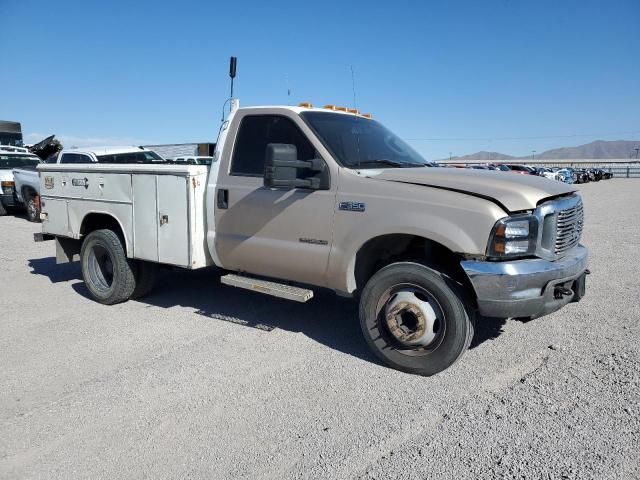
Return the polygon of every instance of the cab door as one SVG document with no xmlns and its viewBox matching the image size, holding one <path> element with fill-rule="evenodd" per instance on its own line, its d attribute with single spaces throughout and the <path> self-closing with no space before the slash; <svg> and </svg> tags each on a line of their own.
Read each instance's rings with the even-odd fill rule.
<svg viewBox="0 0 640 480">
<path fill-rule="evenodd" d="M 303 127 L 295 114 L 279 114 L 245 113 L 235 118 L 231 133 L 236 129 L 235 141 L 232 148 L 226 149 L 223 155 L 229 155 L 229 161 L 225 162 L 228 171 L 219 173 L 215 199 L 216 248 L 222 265 L 228 269 L 277 278 L 288 279 L 315 285 L 326 285 L 325 277 L 332 240 L 332 226 L 336 192 L 334 181 L 326 190 L 288 189 L 268 188 L 263 186 L 264 163 L 266 146 L 270 143 L 282 143 L 296 145 L 299 160 L 307 160 L 320 157 L 308 135 L 302 131 Z"/>
</svg>

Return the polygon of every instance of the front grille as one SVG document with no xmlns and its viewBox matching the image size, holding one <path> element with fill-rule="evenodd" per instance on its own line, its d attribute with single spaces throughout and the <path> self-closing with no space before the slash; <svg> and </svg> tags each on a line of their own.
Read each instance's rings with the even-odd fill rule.
<svg viewBox="0 0 640 480">
<path fill-rule="evenodd" d="M 582 202 L 581 201 L 572 207 L 562 210 L 557 214 L 556 233 L 554 251 L 557 256 L 569 250 L 578 244 L 580 240 L 583 227 L 584 215 Z"/>
</svg>

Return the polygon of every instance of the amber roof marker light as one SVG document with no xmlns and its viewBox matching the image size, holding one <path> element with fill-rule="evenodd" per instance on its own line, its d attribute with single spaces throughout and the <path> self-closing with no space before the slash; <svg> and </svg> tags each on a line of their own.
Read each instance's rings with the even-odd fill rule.
<svg viewBox="0 0 640 480">
<path fill-rule="evenodd" d="M 313 104 L 310 102 L 300 102 L 298 105 L 298 107 L 305 108 L 313 108 Z"/>
</svg>

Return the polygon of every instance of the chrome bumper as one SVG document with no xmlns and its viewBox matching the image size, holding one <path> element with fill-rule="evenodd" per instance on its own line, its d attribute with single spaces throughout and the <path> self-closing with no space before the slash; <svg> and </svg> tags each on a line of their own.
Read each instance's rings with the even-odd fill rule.
<svg viewBox="0 0 640 480">
<path fill-rule="evenodd" d="M 577 292 L 575 283 L 586 271 L 588 258 L 587 249 L 579 244 L 563 258 L 555 261 L 536 259 L 519 260 L 500 262 L 462 261 L 461 265 L 474 288 L 480 313 L 485 316 L 506 318 L 515 317 L 526 317 L 535 318 L 554 312 L 570 302 L 579 300 L 583 292 Z M 573 295 L 563 295 L 556 299 L 555 289 L 561 287 L 572 290 Z"/>
</svg>

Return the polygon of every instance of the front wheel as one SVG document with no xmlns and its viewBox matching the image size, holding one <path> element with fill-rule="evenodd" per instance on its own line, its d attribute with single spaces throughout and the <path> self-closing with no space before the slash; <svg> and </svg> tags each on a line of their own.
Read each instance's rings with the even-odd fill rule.
<svg viewBox="0 0 640 480">
<path fill-rule="evenodd" d="M 449 367 L 459 359 L 469 347 L 473 334 L 473 326 L 462 300 L 448 284 L 439 272 L 420 264 L 408 262 L 400 262 L 389 265 L 378 271 L 368 282 L 363 290 L 360 302 L 360 322 L 366 341 L 375 354 L 389 366 L 405 372 L 427 376 L 433 375 Z"/>
<path fill-rule="evenodd" d="M 38 195 L 30 194 L 24 195 L 26 207 L 27 217 L 30 222 L 40 222 L 40 200 Z"/>
</svg>

